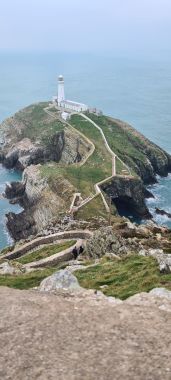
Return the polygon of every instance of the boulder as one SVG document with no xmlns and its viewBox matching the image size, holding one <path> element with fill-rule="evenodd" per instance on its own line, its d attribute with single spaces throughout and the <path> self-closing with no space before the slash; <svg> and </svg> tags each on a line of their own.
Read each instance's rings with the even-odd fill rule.
<svg viewBox="0 0 171 380">
<path fill-rule="evenodd" d="M 12 213 L 14 212 L 8 212 L 10 213 L 6 214 L 7 222 L 6 224 L 11 236 L 15 241 L 19 241 L 19 240 L 28 238 L 28 236 L 37 234 L 37 229 L 35 223 L 35 221 L 29 210 L 24 210 L 18 214 Z"/>
<path fill-rule="evenodd" d="M 10 262 L 2 262 L 4 263 L 0 264 L 0 275 L 10 275 L 19 274 L 20 272 L 21 271 L 17 268 L 16 268 L 10 264 L 8 263 Z"/>
<path fill-rule="evenodd" d="M 22 197 L 24 195 L 25 189 L 25 183 L 23 182 L 11 182 L 10 184 L 8 183 L 6 184 L 5 193 L 6 198 L 10 199 Z"/>
<path fill-rule="evenodd" d="M 169 229 L 166 227 L 157 225 L 154 221 L 148 221 L 148 224 L 147 222 L 146 226 L 152 234 L 157 234 L 162 233 L 160 234 L 165 234 L 169 233 Z"/>
<path fill-rule="evenodd" d="M 167 274 L 169 274 L 171 271 L 169 266 L 163 259 L 163 263 L 162 260 L 159 264 L 160 273 Z"/>
<path fill-rule="evenodd" d="M 149 294 L 157 297 L 166 298 L 171 300 L 171 291 L 168 290 L 164 288 L 155 288 L 149 292 Z"/>
<path fill-rule="evenodd" d="M 167 274 L 171 272 L 171 254 L 165 254 L 162 249 L 152 249 L 144 250 L 146 249 L 142 249 L 139 251 L 139 255 L 142 256 L 149 256 L 154 257 L 157 261 L 159 265 L 160 273 L 164 273 Z"/>
<path fill-rule="evenodd" d="M 119 249 L 122 247 L 121 238 L 117 237 L 114 233 L 112 227 L 103 227 L 105 228 L 101 228 L 93 234 L 93 236 L 87 241 L 86 250 L 89 257 L 95 258 L 99 258 L 103 256 L 107 253 L 114 252 L 112 253 L 119 254 Z"/>
<path fill-rule="evenodd" d="M 166 217 L 171 218 L 171 213 L 168 212 L 162 209 L 160 209 L 156 207 L 155 208 L 156 215 L 157 214 L 164 216 L 168 216 Z"/>
<path fill-rule="evenodd" d="M 65 269 L 66 270 L 61 270 L 46 278 L 41 282 L 39 289 L 42 292 L 51 292 L 59 290 L 76 291 L 81 291 L 82 289 L 79 284 L 78 281 L 74 275 L 69 271 Z"/>
</svg>

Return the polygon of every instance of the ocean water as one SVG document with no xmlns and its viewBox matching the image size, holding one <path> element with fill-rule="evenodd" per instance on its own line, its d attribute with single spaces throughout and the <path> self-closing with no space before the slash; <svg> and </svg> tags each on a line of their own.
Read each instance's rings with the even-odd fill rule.
<svg viewBox="0 0 171 380">
<path fill-rule="evenodd" d="M 4 53 L 0 52 L 0 121 L 9 116 L 21 108 L 35 102 L 51 99 L 57 92 L 57 78 L 59 74 L 63 74 L 65 79 L 65 90 L 67 98 L 80 101 L 92 106 L 96 106 L 111 116 L 127 121 L 153 141 L 171 153 L 171 57 L 151 59 L 145 59 L 134 57 L 97 56 L 92 54 L 50 53 Z M 155 200 L 149 200 L 147 204 L 153 213 L 155 206 L 164 208 L 171 212 L 171 176 L 167 178 L 158 178 L 159 184 L 150 187 L 155 196 Z M 0 247 L 5 246 L 9 239 L 4 224 L 4 215 L 11 207 L 7 201 L 0 199 L 0 220 L 1 226 Z M 5 182 L 17 179 L 19 174 L 12 171 L 7 171 L 0 166 L 0 187 L 3 192 Z M 167 217 L 155 216 L 156 221 L 171 226 L 171 222 Z"/>
</svg>

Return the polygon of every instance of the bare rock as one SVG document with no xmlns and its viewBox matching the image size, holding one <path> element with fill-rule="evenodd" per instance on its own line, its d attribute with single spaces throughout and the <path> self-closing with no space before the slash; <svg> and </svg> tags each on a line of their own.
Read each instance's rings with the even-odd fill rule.
<svg viewBox="0 0 171 380">
<path fill-rule="evenodd" d="M 144 294 L 131 301 L 129 300 L 116 305 L 112 302 L 106 302 L 104 298 L 83 297 L 78 293 L 72 296 L 58 294 L 41 293 L 37 291 L 22 291 L 8 288 L 0 287 L 0 325 L 1 329 L 0 362 L 0 379 L 7 380 L 11 379 L 18 380 L 29 379 L 74 380 L 78 379 L 101 380 L 109 379 L 124 380 L 142 380 L 146 379 L 155 380 L 171 380 L 171 366 L 170 362 L 171 342 L 170 338 L 171 322 L 170 314 L 171 300 L 148 294 Z"/>
<path fill-rule="evenodd" d="M 157 297 L 164 298 L 171 300 L 171 291 L 168 290 L 164 288 L 153 288 L 155 289 L 151 290 L 149 294 Z"/>
<path fill-rule="evenodd" d="M 106 254 L 107 253 L 112 252 L 116 254 L 119 254 L 119 249 L 121 246 L 119 238 L 115 235 L 112 229 L 112 227 L 103 227 L 105 228 L 101 228 L 93 234 L 93 236 L 87 241 L 87 245 L 86 248 L 88 256 L 94 258 L 99 258 Z"/>
<path fill-rule="evenodd" d="M 119 214 L 120 207 L 124 205 L 124 207 L 131 211 L 134 215 L 136 215 L 142 219 L 148 219 L 152 218 L 152 217 L 146 205 L 145 198 L 145 188 L 143 183 L 140 179 L 135 177 L 115 176 L 109 181 L 105 183 L 101 186 L 104 192 L 111 198 L 117 209 Z"/>
<path fill-rule="evenodd" d="M 8 263 L 10 262 L 2 262 L 4 263 L 0 264 L 0 275 L 12 275 L 21 273 L 21 271 L 17 268 L 15 267 L 10 264 Z"/>
<path fill-rule="evenodd" d="M 5 192 L 5 196 L 9 199 L 18 198 L 23 196 L 25 191 L 25 183 L 23 182 L 10 182 L 12 183 L 7 183 L 6 185 Z"/>
<path fill-rule="evenodd" d="M 161 273 L 165 273 L 167 274 L 171 272 L 171 254 L 165 254 L 162 249 L 142 249 L 139 251 L 139 255 L 142 256 L 149 256 L 154 257 L 157 261 L 159 265 L 159 268 Z"/>
<path fill-rule="evenodd" d="M 57 290 L 78 291 L 82 290 L 82 289 L 79 284 L 77 279 L 76 278 L 70 271 L 66 270 L 61 270 L 57 272 L 43 280 L 40 285 L 39 290 L 42 292 L 52 292 Z"/>
<path fill-rule="evenodd" d="M 156 214 L 162 215 L 163 217 L 163 215 L 169 217 L 167 218 L 171 218 L 171 213 L 168 212 L 162 209 L 155 207 L 155 210 Z"/>
<path fill-rule="evenodd" d="M 7 215 L 6 213 L 7 221 L 7 227 L 11 235 L 15 241 L 28 238 L 28 236 L 33 235 L 35 235 L 37 231 L 34 218 L 33 217 L 29 212 L 23 211 L 21 213 L 17 214 L 10 212 Z"/>
</svg>

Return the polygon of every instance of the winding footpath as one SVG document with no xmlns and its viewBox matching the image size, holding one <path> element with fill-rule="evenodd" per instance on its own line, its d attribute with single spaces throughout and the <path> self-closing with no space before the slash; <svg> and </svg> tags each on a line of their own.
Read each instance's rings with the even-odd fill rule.
<svg viewBox="0 0 171 380">
<path fill-rule="evenodd" d="M 1 256 L 1 260 L 14 260 L 32 252 L 36 249 L 42 246 L 49 244 L 54 244 L 58 241 L 68 240 L 75 239 L 77 243 L 73 245 L 78 247 L 83 244 L 86 240 L 92 236 L 92 232 L 85 230 L 76 230 L 74 231 L 68 231 L 62 232 L 55 234 L 37 238 L 19 247 L 8 253 Z M 83 113 L 79 113 L 79 115 L 90 123 L 96 128 L 98 129 L 103 139 L 106 148 L 112 158 L 112 175 L 99 182 L 94 185 L 95 190 L 95 194 L 93 195 L 90 194 L 88 198 L 82 200 L 81 193 L 74 193 L 73 200 L 70 209 L 70 213 L 77 211 L 88 203 L 90 203 L 94 198 L 100 194 L 107 213 L 109 213 L 110 209 L 108 204 L 101 189 L 101 185 L 110 180 L 116 176 L 116 159 L 118 159 L 129 174 L 130 175 L 130 170 L 128 166 L 114 153 L 110 147 L 103 131 L 98 125 L 87 116 Z M 41 260 L 29 263 L 24 265 L 25 268 L 30 270 L 46 266 L 52 266 L 64 261 L 71 260 L 72 256 L 73 246 L 65 250 Z M 92 141 L 66 121 L 61 119 L 52 112 L 50 112 L 52 105 L 43 109 L 50 116 L 57 120 L 59 120 L 66 124 L 69 128 L 78 134 L 85 139 L 91 148 L 87 156 L 79 163 L 73 165 L 83 166 L 94 152 L 95 150 L 95 146 Z M 75 206 L 76 200 L 79 200 L 80 202 L 79 206 Z M 73 112 L 72 114 L 78 115 L 78 113 Z"/>
<path fill-rule="evenodd" d="M 1 260 L 4 259 L 12 260 L 13 259 L 17 259 L 34 249 L 39 247 L 43 245 L 52 244 L 50 243 L 55 243 L 58 241 L 67 240 L 71 240 L 88 239 L 93 234 L 88 230 L 73 230 L 69 231 L 66 231 L 53 234 L 47 236 L 39 237 L 21 246 L 16 247 L 12 252 L 7 252 L 9 253 L 0 256 Z"/>
<path fill-rule="evenodd" d="M 88 230 L 73 230 L 69 231 L 66 231 L 53 234 L 47 236 L 39 237 L 21 246 L 15 248 L 12 252 L 8 252 L 8 253 L 0 256 L 0 260 L 15 260 L 20 258 L 37 250 L 44 246 L 68 240 L 76 240 L 76 243 L 72 246 L 58 253 L 52 255 L 46 258 L 23 265 L 24 269 L 32 269 L 49 266 L 53 266 L 63 262 L 71 260 L 74 257 L 72 252 L 75 245 L 79 249 L 80 246 L 84 244 L 86 240 L 92 237 L 93 233 Z"/>
<path fill-rule="evenodd" d="M 99 130 L 101 134 L 105 144 L 106 148 L 111 155 L 112 157 L 112 163 L 113 161 L 112 170 L 112 176 L 115 176 L 116 174 L 116 160 L 117 158 L 129 173 L 130 175 L 131 173 L 130 169 L 114 152 L 110 147 L 103 131 L 101 127 L 100 127 L 93 121 L 87 116 L 85 114 L 81 113 L 80 114 L 81 116 L 88 121 Z"/>
<path fill-rule="evenodd" d="M 95 190 L 95 194 L 91 196 L 91 195 L 87 198 L 82 201 L 81 198 L 81 194 L 79 193 L 75 193 L 71 204 L 69 212 L 73 213 L 77 211 L 84 206 L 90 202 L 97 196 L 100 194 L 105 208 L 107 213 L 111 212 L 110 211 L 110 208 L 107 202 L 101 189 L 101 185 L 102 185 L 107 182 L 113 178 L 117 175 L 116 170 L 116 158 L 122 164 L 129 176 L 131 176 L 131 172 L 129 167 L 120 159 L 110 147 L 109 144 L 101 127 L 98 125 L 96 123 L 83 113 L 73 112 L 71 112 L 71 115 L 79 115 L 93 125 L 100 133 L 103 139 L 106 148 L 112 158 L 112 175 L 99 182 L 94 185 Z M 44 108 L 44 110 L 47 114 L 55 119 L 59 119 L 60 120 L 64 123 L 70 128 L 75 131 L 79 134 L 91 145 L 91 149 L 88 155 L 78 164 L 73 164 L 76 165 L 83 166 L 87 161 L 93 153 L 95 149 L 93 142 L 89 139 L 82 133 L 75 128 L 69 123 L 68 122 L 61 119 L 57 116 L 52 113 L 54 112 L 50 112 L 50 110 L 53 106 L 54 105 L 50 105 L 49 107 Z M 75 202 L 79 197 L 80 201 L 80 202 L 79 206 L 75 206 Z"/>
</svg>

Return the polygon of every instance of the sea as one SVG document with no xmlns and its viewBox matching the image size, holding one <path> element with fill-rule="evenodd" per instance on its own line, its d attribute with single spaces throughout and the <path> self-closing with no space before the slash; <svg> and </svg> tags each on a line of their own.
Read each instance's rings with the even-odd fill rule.
<svg viewBox="0 0 171 380">
<path fill-rule="evenodd" d="M 57 92 L 57 80 L 59 73 L 65 76 L 65 92 L 68 99 L 79 101 L 100 109 L 106 114 L 128 122 L 152 141 L 160 146 L 171 154 L 171 57 L 149 57 L 119 56 L 108 54 L 49 52 L 0 52 L 0 122 L 22 108 L 30 104 L 51 99 Z M 157 222 L 171 227 L 171 221 L 165 216 L 155 215 L 155 207 L 159 207 L 171 213 L 171 174 L 166 178 L 158 178 L 158 183 L 149 187 L 156 198 L 147 200 L 148 206 Z M 5 214 L 10 211 L 19 213 L 22 209 L 16 205 L 10 205 L 8 201 L 0 197 L 0 249 L 13 243 L 6 228 L 6 219 Z M 5 190 L 5 183 L 21 179 L 21 173 L 12 170 L 8 170 L 0 166 L 0 194 Z"/>
</svg>

